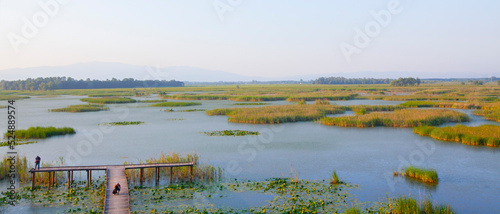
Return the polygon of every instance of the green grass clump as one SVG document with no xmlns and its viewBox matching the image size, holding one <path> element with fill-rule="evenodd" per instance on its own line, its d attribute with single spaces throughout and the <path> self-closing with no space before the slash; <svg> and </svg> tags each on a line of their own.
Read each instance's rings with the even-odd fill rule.
<svg viewBox="0 0 500 214">
<path fill-rule="evenodd" d="M 54 109 L 50 109 L 49 111 L 54 112 L 87 112 L 104 111 L 109 110 L 109 108 L 99 104 L 84 104 L 80 105 L 73 105 L 63 108 Z"/>
<path fill-rule="evenodd" d="M 342 183 L 339 179 L 335 170 L 334 170 L 332 174 L 332 178 L 330 180 L 330 184 L 338 184 Z"/>
<path fill-rule="evenodd" d="M 145 123 L 141 121 L 125 121 L 123 122 L 113 122 L 101 124 L 99 125 L 119 126 L 132 125 L 139 125 Z"/>
<path fill-rule="evenodd" d="M 105 104 L 114 104 L 129 103 L 133 103 L 137 102 L 137 100 L 129 98 L 117 97 L 102 97 L 100 98 L 85 98 L 81 99 L 81 101 L 90 103 Z"/>
<path fill-rule="evenodd" d="M 215 109 L 206 111 L 207 114 L 211 116 L 220 115 L 229 115 L 236 109 L 232 109 L 224 108 L 222 109 Z"/>
<path fill-rule="evenodd" d="M 61 128 L 49 127 L 30 127 L 29 129 L 25 130 L 16 130 L 14 134 L 16 139 L 42 139 L 54 136 L 71 134 L 75 134 L 75 130 L 73 128 L 65 127 Z M 8 132 L 7 131 L 4 135 L 5 139 L 12 135 Z"/>
<path fill-rule="evenodd" d="M 251 131 L 233 130 L 225 130 L 223 131 L 202 132 L 209 136 L 238 136 L 255 135 L 259 135 L 260 133 L 256 131 Z"/>
<path fill-rule="evenodd" d="M 419 214 L 423 213 L 430 214 L 451 214 L 455 213 L 452 208 L 446 205 L 437 205 L 433 204 L 429 198 L 424 201 L 419 202 L 415 199 L 410 197 L 403 196 L 393 199 L 391 199 L 389 203 L 392 204 L 392 208 L 391 213 L 398 214 Z"/>
<path fill-rule="evenodd" d="M 381 126 L 392 127 L 413 127 L 427 125 L 438 125 L 449 122 L 461 122 L 468 121 L 469 117 L 463 113 L 450 110 L 440 109 L 427 109 L 423 110 L 417 109 L 401 109 L 389 113 L 381 112 L 377 112 L 361 115 L 337 117 L 329 117 L 321 118 L 319 122 L 326 125 L 345 127 L 356 127 L 360 128 Z"/>
<path fill-rule="evenodd" d="M 259 103 L 252 102 L 248 103 L 234 103 L 233 105 L 243 106 L 250 105 L 267 105 L 267 103 Z"/>
<path fill-rule="evenodd" d="M 447 141 L 461 142 L 468 145 L 482 146 L 499 147 L 500 145 L 500 126 L 492 125 L 484 125 L 476 127 L 470 127 L 461 125 L 457 125 L 452 127 L 437 127 L 429 126 L 415 127 L 414 132 L 420 135 L 425 136 L 429 136 L 435 139 Z"/>
<path fill-rule="evenodd" d="M 403 168 L 403 172 L 401 174 L 408 177 L 414 178 L 426 183 L 438 183 L 438 177 L 437 172 L 433 169 L 426 169 L 412 166 L 408 166 L 408 167 Z"/>
<path fill-rule="evenodd" d="M 345 111 L 342 107 L 334 105 L 326 105 L 305 104 L 301 105 L 281 105 L 251 108 L 214 109 L 206 112 L 209 115 L 225 115 L 229 116 L 228 121 L 232 122 L 241 123 L 270 124 L 304 121 L 312 121 L 321 118 L 328 114 L 335 114 L 344 113 Z"/>
<path fill-rule="evenodd" d="M 187 106 L 202 105 L 201 103 L 197 102 L 163 102 L 161 103 L 153 104 L 150 106 L 157 107 L 180 107 Z"/>
</svg>

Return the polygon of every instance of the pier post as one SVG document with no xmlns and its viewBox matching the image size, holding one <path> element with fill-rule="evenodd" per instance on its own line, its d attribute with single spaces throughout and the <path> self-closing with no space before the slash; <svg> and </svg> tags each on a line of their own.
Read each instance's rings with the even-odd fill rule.
<svg viewBox="0 0 500 214">
<path fill-rule="evenodd" d="M 144 168 L 140 168 L 140 185 L 142 186 L 144 175 Z"/>
<path fill-rule="evenodd" d="M 194 174 L 193 169 L 193 165 L 191 165 L 190 168 L 190 181 L 193 182 L 194 177 L 193 174 L 194 176 L 193 172 Z"/>
<path fill-rule="evenodd" d="M 170 167 L 170 183 L 174 182 L 173 181 L 173 167 Z"/>
<path fill-rule="evenodd" d="M 31 172 L 31 178 L 32 176 L 31 183 L 31 190 L 33 190 L 35 185 L 35 172 Z"/>
<path fill-rule="evenodd" d="M 159 178 L 160 176 L 159 171 L 159 167 L 156 167 L 156 185 L 160 184 L 159 183 Z"/>
<path fill-rule="evenodd" d="M 90 184 L 89 179 L 89 170 L 86 170 L 87 174 L 87 182 L 86 186 L 88 189 L 89 186 L 89 182 Z"/>
<path fill-rule="evenodd" d="M 50 190 L 51 184 L 51 171 L 48 171 L 48 190 Z"/>
</svg>

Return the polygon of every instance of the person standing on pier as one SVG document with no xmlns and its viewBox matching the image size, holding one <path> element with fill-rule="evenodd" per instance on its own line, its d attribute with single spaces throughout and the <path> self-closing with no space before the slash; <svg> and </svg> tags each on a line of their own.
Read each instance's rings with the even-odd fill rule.
<svg viewBox="0 0 500 214">
<path fill-rule="evenodd" d="M 35 159 L 35 169 L 37 169 L 37 166 L 39 170 L 40 166 L 41 159 L 38 155 Z"/>
</svg>

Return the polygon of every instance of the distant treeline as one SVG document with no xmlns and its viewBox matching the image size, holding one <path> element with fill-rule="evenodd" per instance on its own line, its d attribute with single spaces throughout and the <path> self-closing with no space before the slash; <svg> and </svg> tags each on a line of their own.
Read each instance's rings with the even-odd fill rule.
<svg viewBox="0 0 500 214">
<path fill-rule="evenodd" d="M 114 88 L 121 88 L 164 87 L 180 87 L 185 86 L 183 82 L 172 80 L 168 81 L 164 80 L 161 81 L 157 80 L 136 80 L 132 78 L 127 78 L 120 80 L 114 78 L 110 80 L 77 80 L 70 77 L 50 77 L 46 78 L 29 78 L 25 80 L 10 81 L 0 80 L 0 89 L 5 90 L 43 90 L 66 89 L 91 89 Z"/>
<path fill-rule="evenodd" d="M 390 82 L 391 86 L 411 86 L 420 85 L 421 81 L 418 77 L 416 79 L 411 77 L 407 78 L 399 78 Z"/>
<path fill-rule="evenodd" d="M 355 78 L 335 77 L 321 77 L 313 81 L 314 84 L 389 84 L 391 83 L 391 79 L 387 78 L 387 79 L 364 78 Z"/>
</svg>

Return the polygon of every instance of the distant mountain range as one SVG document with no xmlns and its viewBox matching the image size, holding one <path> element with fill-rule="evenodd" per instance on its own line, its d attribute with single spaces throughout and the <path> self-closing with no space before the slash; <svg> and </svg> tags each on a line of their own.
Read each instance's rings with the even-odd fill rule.
<svg viewBox="0 0 500 214">
<path fill-rule="evenodd" d="M 25 68 L 17 68 L 0 70 L 0 80 L 16 80 L 41 77 L 60 77 L 64 76 L 79 79 L 94 79 L 103 80 L 115 78 L 119 79 L 128 78 L 133 78 L 139 80 L 175 80 L 187 82 L 217 82 L 221 81 L 228 82 L 246 82 L 254 80 L 261 81 L 273 81 L 290 80 L 297 81 L 301 79 L 306 80 L 313 80 L 321 77 L 325 77 L 368 78 L 383 78 L 418 77 L 422 79 L 439 78 L 485 78 L 493 76 L 500 76 L 500 73 L 485 75 L 470 73 L 425 73 L 403 72 L 357 72 L 345 73 L 315 74 L 287 76 L 277 78 L 246 76 L 222 71 L 183 66 L 157 68 L 153 67 L 133 65 L 121 63 L 105 62 L 87 62 L 61 66 L 49 66 Z"/>
</svg>

